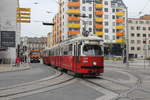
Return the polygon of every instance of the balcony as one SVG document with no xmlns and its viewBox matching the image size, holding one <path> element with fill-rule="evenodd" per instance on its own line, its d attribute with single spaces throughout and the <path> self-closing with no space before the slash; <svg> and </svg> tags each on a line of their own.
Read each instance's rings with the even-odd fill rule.
<svg viewBox="0 0 150 100">
<path fill-rule="evenodd" d="M 103 8 L 103 4 L 96 4 L 95 7 L 98 8 Z"/>
<path fill-rule="evenodd" d="M 126 41 L 123 39 L 116 39 L 116 42 L 119 43 L 124 43 Z"/>
<path fill-rule="evenodd" d="M 68 7 L 80 7 L 80 2 L 69 2 L 68 5 Z"/>
<path fill-rule="evenodd" d="M 80 21 L 80 17 L 75 17 L 71 16 L 73 17 L 68 17 L 68 21 Z"/>
<path fill-rule="evenodd" d="M 103 36 L 104 32 L 96 32 L 96 35 L 101 36 Z"/>
<path fill-rule="evenodd" d="M 103 22 L 103 18 L 95 18 L 95 21 L 98 22 Z"/>
<path fill-rule="evenodd" d="M 116 19 L 116 22 L 119 23 L 124 23 L 126 21 L 124 19 L 120 18 L 121 19 Z"/>
<path fill-rule="evenodd" d="M 68 27 L 71 28 L 80 28 L 80 24 L 68 24 Z"/>
<path fill-rule="evenodd" d="M 116 25 L 116 29 L 124 29 L 126 27 L 122 25 L 118 25 L 117 27 Z"/>
<path fill-rule="evenodd" d="M 103 25 L 97 24 L 95 25 L 96 29 L 103 29 Z"/>
<path fill-rule="evenodd" d="M 123 12 L 116 12 L 116 16 L 124 16 L 126 14 Z"/>
<path fill-rule="evenodd" d="M 70 35 L 73 35 L 80 34 L 80 31 L 68 31 L 69 36 Z"/>
<path fill-rule="evenodd" d="M 105 13 L 102 11 L 96 11 L 96 13 L 94 14 L 99 15 L 103 15 Z"/>
<path fill-rule="evenodd" d="M 124 32 L 118 32 L 117 31 L 116 36 L 124 36 L 125 35 Z"/>
<path fill-rule="evenodd" d="M 67 13 L 72 14 L 80 14 L 80 9 L 68 9 Z"/>
</svg>

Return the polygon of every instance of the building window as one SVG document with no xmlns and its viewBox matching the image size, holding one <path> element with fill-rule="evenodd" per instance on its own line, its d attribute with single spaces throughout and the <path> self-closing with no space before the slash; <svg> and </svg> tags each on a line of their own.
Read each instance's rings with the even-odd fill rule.
<svg viewBox="0 0 150 100">
<path fill-rule="evenodd" d="M 105 1 L 105 5 L 108 5 L 108 1 Z"/>
<path fill-rule="evenodd" d="M 137 37 L 140 37 L 140 34 L 138 32 Z"/>
<path fill-rule="evenodd" d="M 105 33 L 108 33 L 109 31 L 109 29 L 105 28 Z"/>
<path fill-rule="evenodd" d="M 134 28 L 135 27 L 131 26 L 131 30 L 134 30 Z"/>
<path fill-rule="evenodd" d="M 146 27 L 143 27 L 143 30 L 146 30 Z"/>
<path fill-rule="evenodd" d="M 150 27 L 148 27 L 149 32 L 150 31 Z"/>
<path fill-rule="evenodd" d="M 137 47 L 137 50 L 140 51 L 142 49 L 139 47 Z"/>
<path fill-rule="evenodd" d="M 109 16 L 107 15 L 105 15 L 105 19 L 108 19 Z"/>
<path fill-rule="evenodd" d="M 143 34 L 143 37 L 146 37 L 146 34 Z"/>
<path fill-rule="evenodd" d="M 89 21 L 89 25 L 92 25 L 92 21 Z"/>
<path fill-rule="evenodd" d="M 89 32 L 92 32 L 92 28 L 89 28 Z"/>
<path fill-rule="evenodd" d="M 115 31 L 117 30 L 113 29 L 113 33 L 117 32 Z"/>
<path fill-rule="evenodd" d="M 113 26 L 116 26 L 116 24 L 117 23 L 113 22 Z"/>
<path fill-rule="evenodd" d="M 138 23 L 143 24 L 144 24 L 144 21 L 141 21 Z"/>
<path fill-rule="evenodd" d="M 117 39 L 116 38 L 115 34 L 114 36 L 113 34 L 113 40 Z"/>
<path fill-rule="evenodd" d="M 112 9 L 112 12 L 115 12 L 115 9 Z"/>
<path fill-rule="evenodd" d="M 147 35 L 150 37 L 150 34 Z"/>
<path fill-rule="evenodd" d="M 89 11 L 92 11 L 92 7 L 89 7 Z"/>
<path fill-rule="evenodd" d="M 136 35 L 133 33 L 131 33 L 131 37 L 134 37 Z"/>
<path fill-rule="evenodd" d="M 107 35 L 105 35 L 105 40 L 109 40 L 109 36 Z"/>
<path fill-rule="evenodd" d="M 89 14 L 89 18 L 92 18 L 92 14 Z"/>
<path fill-rule="evenodd" d="M 108 12 L 108 8 L 105 8 L 104 11 L 107 12 Z"/>
<path fill-rule="evenodd" d="M 131 40 L 131 44 L 134 44 L 136 42 L 133 40 Z"/>
<path fill-rule="evenodd" d="M 129 20 L 128 23 L 132 23 L 132 20 Z"/>
<path fill-rule="evenodd" d="M 114 16 L 113 14 L 112 19 L 115 19 L 115 15 Z"/>
<path fill-rule="evenodd" d="M 84 11 L 86 11 L 86 8 L 84 7 L 81 9 Z"/>
<path fill-rule="evenodd" d="M 141 40 L 137 40 L 137 44 L 141 44 Z"/>
<path fill-rule="evenodd" d="M 140 28 L 141 27 L 137 26 L 137 30 L 140 30 Z"/>
<path fill-rule="evenodd" d="M 134 50 L 136 48 L 132 47 L 131 46 L 131 50 Z"/>
<path fill-rule="evenodd" d="M 146 24 L 150 24 L 150 22 L 148 21 L 146 21 Z"/>
<path fill-rule="evenodd" d="M 108 26 L 110 24 L 107 22 L 105 22 L 105 25 Z"/>
<path fill-rule="evenodd" d="M 86 1 L 87 0 L 82 0 L 83 5 Z"/>
</svg>

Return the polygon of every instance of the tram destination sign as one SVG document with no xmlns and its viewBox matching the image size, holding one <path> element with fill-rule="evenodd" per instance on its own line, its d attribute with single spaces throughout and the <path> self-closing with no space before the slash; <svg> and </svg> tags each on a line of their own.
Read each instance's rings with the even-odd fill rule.
<svg viewBox="0 0 150 100">
<path fill-rule="evenodd" d="M 1 47 L 15 47 L 16 41 L 15 43 L 16 35 L 15 31 L 1 31 Z"/>
</svg>

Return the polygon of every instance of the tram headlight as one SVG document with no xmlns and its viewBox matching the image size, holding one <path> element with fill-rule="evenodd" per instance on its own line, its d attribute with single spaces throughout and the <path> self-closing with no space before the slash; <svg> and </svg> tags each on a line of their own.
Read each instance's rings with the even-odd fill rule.
<svg viewBox="0 0 150 100">
<path fill-rule="evenodd" d="M 93 65 L 96 66 L 98 64 L 95 62 L 93 62 Z"/>
</svg>

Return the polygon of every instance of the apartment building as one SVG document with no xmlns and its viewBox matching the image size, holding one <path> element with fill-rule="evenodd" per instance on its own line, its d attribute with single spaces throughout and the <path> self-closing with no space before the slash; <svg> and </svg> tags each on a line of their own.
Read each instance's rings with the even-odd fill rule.
<svg viewBox="0 0 150 100">
<path fill-rule="evenodd" d="M 62 40 L 62 41 L 78 36 L 83 35 L 81 34 L 87 32 L 90 34 L 95 34 L 98 36 L 103 38 L 105 43 L 107 43 L 120 44 L 120 45 L 124 44 L 125 40 L 126 28 L 126 18 L 127 18 L 126 14 L 127 10 L 125 5 L 122 0 L 77 0 L 60 0 L 60 5 L 59 12 L 54 18 L 54 20 L 53 20 L 56 25 L 53 28 L 53 45 L 58 43 L 61 41 L 55 41 L 58 40 Z M 58 31 L 57 33 L 58 29 L 60 29 L 59 32 Z M 59 20 L 59 24 L 58 22 Z"/>
<path fill-rule="evenodd" d="M 129 18 L 128 21 L 128 26 L 129 32 L 128 36 L 129 38 L 129 53 L 130 57 L 141 58 L 145 58 L 150 57 L 150 15 L 143 15 L 145 16 L 141 16 L 140 18 Z"/>
</svg>

